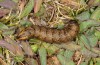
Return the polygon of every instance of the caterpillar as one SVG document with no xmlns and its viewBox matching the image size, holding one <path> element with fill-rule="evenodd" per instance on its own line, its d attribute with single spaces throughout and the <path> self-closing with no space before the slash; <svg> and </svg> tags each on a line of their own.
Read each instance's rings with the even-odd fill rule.
<svg viewBox="0 0 100 65">
<path fill-rule="evenodd" d="M 67 25 L 67 26 L 62 29 L 49 28 L 44 26 L 33 25 L 32 28 L 29 28 L 25 30 L 29 32 L 25 33 L 27 32 L 24 32 L 18 35 L 19 39 L 19 40 L 28 39 L 30 37 L 34 37 L 43 41 L 51 43 L 65 43 L 74 39 L 77 35 L 79 31 L 79 26 L 78 22 L 74 20 L 70 20 Z M 21 38 L 22 37 L 24 38 Z"/>
</svg>

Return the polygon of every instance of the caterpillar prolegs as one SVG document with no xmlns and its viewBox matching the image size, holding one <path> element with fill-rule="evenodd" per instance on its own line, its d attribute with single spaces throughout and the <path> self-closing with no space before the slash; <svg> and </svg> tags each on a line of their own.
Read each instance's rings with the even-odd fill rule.
<svg viewBox="0 0 100 65">
<path fill-rule="evenodd" d="M 29 29 L 29 28 L 25 30 L 28 31 L 27 33 L 25 32 L 18 35 L 19 39 L 22 40 L 24 37 L 26 39 L 30 37 L 34 37 L 46 42 L 53 43 L 65 43 L 74 39 L 77 35 L 79 31 L 79 26 L 78 22 L 77 22 L 73 20 L 72 20 L 68 22 L 67 26 L 62 29 L 58 29 L 45 27 L 43 26 L 33 25 L 32 28 Z M 23 38 L 21 38 L 22 36 Z"/>
</svg>

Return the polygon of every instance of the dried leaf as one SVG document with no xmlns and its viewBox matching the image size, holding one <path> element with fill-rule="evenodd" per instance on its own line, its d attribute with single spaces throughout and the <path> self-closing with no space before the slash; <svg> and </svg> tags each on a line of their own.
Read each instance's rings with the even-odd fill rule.
<svg viewBox="0 0 100 65">
<path fill-rule="evenodd" d="M 35 13 L 34 11 L 34 16 L 42 16 L 45 12 L 45 8 L 42 4 L 41 7 L 42 8 L 38 9 L 40 10 Z M 39 21 L 39 23 L 40 23 L 40 22 Z"/>
<path fill-rule="evenodd" d="M 99 55 L 100 57 L 100 49 L 98 48 L 92 48 L 91 51 Z"/>
<path fill-rule="evenodd" d="M 81 6 L 80 5 L 76 0 L 61 0 L 61 2 L 67 3 L 65 4 L 73 9 L 77 9 Z"/>
<path fill-rule="evenodd" d="M 96 6 L 100 6 L 100 0 L 89 0 L 88 4 L 90 6 L 88 7 Z"/>
<path fill-rule="evenodd" d="M 15 55 L 20 56 L 20 55 L 23 56 L 23 53 L 21 47 L 20 49 L 20 45 L 19 47 L 17 43 L 16 44 L 12 43 L 14 44 L 9 44 L 9 43 L 3 40 L 0 40 L 0 46 L 7 49 L 15 54 Z"/>
<path fill-rule="evenodd" d="M 47 59 L 47 65 L 61 65 L 59 61 L 56 56 L 54 56 Z"/>
<path fill-rule="evenodd" d="M 7 9 L 0 9 L 0 17 L 2 17 L 9 13 L 10 11 Z"/>
<path fill-rule="evenodd" d="M 82 56 L 83 55 L 85 56 L 83 57 L 87 59 L 93 57 L 97 57 L 99 55 L 95 53 L 94 53 L 91 51 L 85 48 L 81 49 Z"/>
<path fill-rule="evenodd" d="M 38 63 L 35 59 L 31 58 L 25 58 L 25 62 L 26 61 L 28 65 L 38 65 Z"/>
<path fill-rule="evenodd" d="M 15 7 L 16 5 L 16 3 L 10 0 L 5 0 L 1 2 L 0 1 L 0 6 L 11 9 Z"/>
<path fill-rule="evenodd" d="M 4 60 L 0 58 L 0 65 L 7 65 L 7 64 Z"/>
<path fill-rule="evenodd" d="M 67 44 L 63 44 L 59 45 L 60 44 L 53 44 L 56 46 L 60 48 L 69 49 L 67 50 L 73 51 L 81 49 L 81 46 L 75 44 L 75 42 L 68 42 Z"/>
<path fill-rule="evenodd" d="M 21 45 L 23 49 L 25 54 L 29 56 L 33 56 L 34 53 L 33 53 L 31 48 L 28 42 L 26 42 L 22 41 L 21 44 Z"/>
<path fill-rule="evenodd" d="M 42 2 L 44 1 L 40 0 L 35 0 L 34 9 L 34 13 L 36 13 L 40 10 Z"/>
<path fill-rule="evenodd" d="M 23 10 L 26 3 L 26 0 L 19 0 L 18 6 L 19 4 L 19 10 L 22 11 Z"/>
</svg>

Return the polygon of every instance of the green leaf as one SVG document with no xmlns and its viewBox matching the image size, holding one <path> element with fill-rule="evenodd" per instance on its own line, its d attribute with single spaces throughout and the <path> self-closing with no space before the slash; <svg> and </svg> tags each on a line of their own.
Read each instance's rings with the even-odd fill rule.
<svg viewBox="0 0 100 65">
<path fill-rule="evenodd" d="M 90 18 L 93 19 L 99 20 L 100 18 L 100 7 L 97 7 L 96 9 L 92 14 Z"/>
<path fill-rule="evenodd" d="M 18 56 L 14 57 L 14 60 L 17 62 L 22 62 L 24 59 L 25 58 L 21 56 Z"/>
<path fill-rule="evenodd" d="M 46 49 L 42 47 L 40 47 L 39 52 L 40 59 L 41 65 L 46 65 L 46 61 L 47 63 L 46 59 L 47 53 L 46 54 Z"/>
<path fill-rule="evenodd" d="M 66 58 L 60 54 L 58 54 L 57 57 L 60 62 L 62 65 L 66 65 Z"/>
<path fill-rule="evenodd" d="M 84 46 L 84 45 L 82 41 L 80 40 L 78 40 L 78 43 L 81 47 L 82 49 Z M 79 39 L 80 39 L 80 38 L 79 37 Z"/>
<path fill-rule="evenodd" d="M 62 46 L 66 46 L 63 48 L 69 49 L 67 50 L 74 51 L 80 49 L 82 47 L 79 45 L 75 44 L 75 42 L 69 42 L 69 44 L 67 46 L 66 44 Z"/>
<path fill-rule="evenodd" d="M 0 2 L 3 2 L 5 0 L 0 0 Z"/>
<path fill-rule="evenodd" d="M 80 35 L 80 42 L 84 44 L 86 48 L 87 47 L 88 49 L 92 48 L 90 46 L 90 42 L 89 41 L 84 35 Z"/>
<path fill-rule="evenodd" d="M 100 55 L 100 50 L 96 48 L 92 48 L 91 51 Z"/>
<path fill-rule="evenodd" d="M 89 41 L 91 47 L 95 47 L 98 41 L 98 39 L 95 35 L 95 30 L 96 29 L 92 28 L 91 29 L 87 31 L 85 35 L 86 35 L 86 36 Z"/>
<path fill-rule="evenodd" d="M 47 50 L 50 45 L 51 47 L 50 43 L 42 42 L 42 46 L 46 48 Z"/>
<path fill-rule="evenodd" d="M 36 43 L 40 44 L 41 42 L 41 41 L 35 38 L 32 39 L 31 40 L 30 38 L 29 43 Z"/>
<path fill-rule="evenodd" d="M 84 47 L 80 50 L 81 52 L 85 57 L 87 59 L 89 59 L 94 55 L 96 54 L 92 52 L 91 51 Z"/>
<path fill-rule="evenodd" d="M 67 50 L 64 52 L 64 56 L 67 58 L 65 59 L 71 59 L 74 53 L 74 52 Z"/>
<path fill-rule="evenodd" d="M 11 27 L 8 28 L 10 29 L 3 30 L 3 33 L 1 34 L 6 35 L 12 35 L 12 37 L 15 32 L 15 28 Z"/>
<path fill-rule="evenodd" d="M 75 17 L 77 18 L 75 19 L 82 20 L 80 21 L 86 20 L 90 18 L 90 14 L 89 11 L 84 11 L 86 12 L 83 12 Z"/>
<path fill-rule="evenodd" d="M 80 0 L 80 4 L 86 5 L 86 4 L 85 0 Z"/>
<path fill-rule="evenodd" d="M 48 47 L 47 50 L 49 56 L 55 53 L 59 48 L 55 47 L 57 46 L 52 45 Z"/>
<path fill-rule="evenodd" d="M 16 3 L 18 3 L 18 0 L 11 0 L 14 1 Z"/>
<path fill-rule="evenodd" d="M 95 36 L 100 40 L 100 31 L 96 30 L 95 32 Z"/>
<path fill-rule="evenodd" d="M 98 62 L 94 65 L 100 65 L 100 62 Z"/>
<path fill-rule="evenodd" d="M 96 58 L 94 58 L 95 65 L 100 65 L 100 57 Z"/>
<path fill-rule="evenodd" d="M 2 39 L 2 35 L 0 33 L 0 39 Z"/>
<path fill-rule="evenodd" d="M 100 25 L 100 23 L 99 23 L 94 20 L 86 20 L 88 21 L 81 22 L 80 25 L 80 32 L 82 32 L 86 31 L 89 27 L 93 26 Z"/>
<path fill-rule="evenodd" d="M 0 30 L 8 29 L 8 27 L 4 24 L 0 22 Z"/>
<path fill-rule="evenodd" d="M 98 39 L 95 35 L 90 35 L 92 36 L 88 36 L 88 40 L 90 41 L 90 45 L 93 47 L 95 47 L 97 45 Z"/>
<path fill-rule="evenodd" d="M 92 59 L 89 63 L 89 65 L 93 65 L 93 61 Z"/>
<path fill-rule="evenodd" d="M 27 27 L 32 25 L 33 24 L 29 21 L 25 20 L 21 20 L 20 23 L 21 25 Z"/>
<path fill-rule="evenodd" d="M 32 50 L 33 52 L 37 52 L 39 46 L 36 44 L 35 45 L 31 45 Z"/>
<path fill-rule="evenodd" d="M 14 34 L 15 30 L 5 30 L 2 34 L 6 35 L 10 35 Z"/>
<path fill-rule="evenodd" d="M 88 63 L 86 62 L 81 62 L 81 64 L 79 65 L 88 65 Z"/>
<path fill-rule="evenodd" d="M 34 0 L 29 0 L 29 1 L 23 10 L 20 16 L 19 15 L 19 19 L 20 19 L 26 16 L 30 13 L 34 6 Z"/>
<path fill-rule="evenodd" d="M 64 49 L 60 49 L 58 53 L 59 54 L 64 55 L 64 51 L 65 53 Z"/>
<path fill-rule="evenodd" d="M 91 27 L 90 29 L 86 31 L 86 36 L 91 36 L 95 34 L 95 27 Z"/>
<path fill-rule="evenodd" d="M 68 60 L 63 56 L 60 54 L 58 54 L 57 57 L 62 65 L 75 65 L 75 63 L 71 60 L 70 59 Z"/>
</svg>

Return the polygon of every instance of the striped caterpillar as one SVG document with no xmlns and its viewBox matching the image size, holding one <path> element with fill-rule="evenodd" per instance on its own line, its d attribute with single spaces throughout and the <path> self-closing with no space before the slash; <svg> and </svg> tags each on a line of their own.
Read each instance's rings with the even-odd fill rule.
<svg viewBox="0 0 100 65">
<path fill-rule="evenodd" d="M 25 32 L 18 35 L 19 39 L 21 40 L 25 38 L 26 39 L 28 39 L 30 37 L 34 37 L 46 42 L 53 43 L 65 43 L 74 39 L 77 35 L 79 31 L 79 25 L 76 21 L 72 20 L 68 22 L 67 26 L 62 29 L 58 29 L 45 27 L 43 26 L 33 25 L 32 28 L 28 29 L 25 30 L 29 32 L 25 33 Z M 22 37 L 24 38 L 21 38 Z"/>
</svg>

